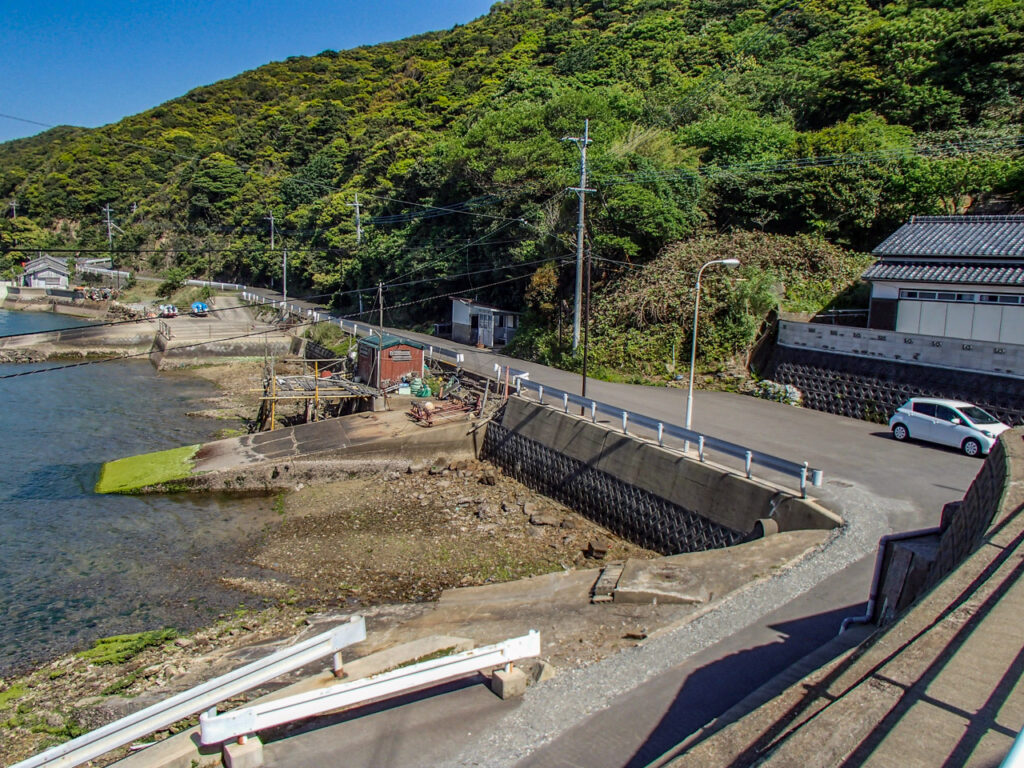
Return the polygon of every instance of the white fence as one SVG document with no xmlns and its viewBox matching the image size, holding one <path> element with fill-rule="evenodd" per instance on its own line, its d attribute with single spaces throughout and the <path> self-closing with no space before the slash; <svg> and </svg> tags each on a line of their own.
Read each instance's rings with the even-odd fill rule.
<svg viewBox="0 0 1024 768">
<path fill-rule="evenodd" d="M 205 745 L 214 744 L 249 735 L 265 729 L 390 696 L 490 668 L 507 665 L 519 659 L 538 656 L 540 652 L 540 635 L 533 629 L 526 635 L 489 646 L 415 664 L 372 676 L 257 704 L 220 714 L 213 710 L 200 716 L 200 742 Z"/>
<path fill-rule="evenodd" d="M 241 693 L 365 639 L 365 622 L 361 616 L 354 617 L 330 631 L 284 649 L 234 671 L 147 708 L 16 764 L 10 768 L 71 768 L 95 759 L 114 749 L 123 746 Z"/>
</svg>

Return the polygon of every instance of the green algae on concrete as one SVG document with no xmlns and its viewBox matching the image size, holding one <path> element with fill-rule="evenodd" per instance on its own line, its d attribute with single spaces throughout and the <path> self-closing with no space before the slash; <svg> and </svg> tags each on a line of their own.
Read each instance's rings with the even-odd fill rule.
<svg viewBox="0 0 1024 768">
<path fill-rule="evenodd" d="M 194 465 L 193 459 L 201 446 L 197 444 L 178 448 L 119 459 L 104 464 L 94 490 L 98 493 L 133 493 L 147 487 L 186 479 L 190 476 Z"/>
</svg>

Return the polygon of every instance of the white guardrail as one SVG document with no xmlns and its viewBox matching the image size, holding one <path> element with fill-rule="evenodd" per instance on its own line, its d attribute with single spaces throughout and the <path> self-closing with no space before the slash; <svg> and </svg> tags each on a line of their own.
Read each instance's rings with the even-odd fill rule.
<svg viewBox="0 0 1024 768">
<path fill-rule="evenodd" d="M 227 291 L 245 291 L 247 286 L 240 284 L 236 284 L 213 281 L 201 280 L 186 280 L 185 284 L 189 286 L 198 287 L 205 287 L 209 286 L 212 289 Z"/>
<path fill-rule="evenodd" d="M 798 463 L 668 423 L 628 410 L 531 381 L 527 372 L 495 364 L 495 371 L 499 382 L 506 376 L 500 372 L 505 369 L 518 394 L 522 395 L 524 389 L 536 392 L 540 403 L 545 404 L 545 394 L 559 398 L 566 413 L 570 404 L 590 410 L 591 419 L 596 422 L 598 412 L 621 420 L 623 432 L 628 434 L 630 424 L 648 429 L 657 435 L 658 444 L 663 447 L 665 436 L 681 439 L 687 445 L 691 442 L 696 445 L 699 461 L 705 461 L 705 452 L 709 450 L 744 461 L 745 476 L 751 478 L 754 466 L 762 467 L 796 479 L 802 496 L 806 497 L 808 481 L 815 487 L 822 487 L 824 474 L 821 469 L 810 467 L 808 462 Z M 341 329 L 356 335 L 367 335 L 377 332 L 377 328 L 368 324 L 341 318 L 288 304 L 287 311 L 318 321 L 322 320 L 337 323 Z M 443 347 L 429 346 L 428 356 L 432 358 L 437 355 L 447 358 L 457 365 L 464 363 L 464 353 Z M 283 307 L 285 302 L 271 300 L 249 292 L 242 295 L 248 301 Z"/>
<path fill-rule="evenodd" d="M 192 715 L 203 711 L 241 693 L 365 639 L 366 635 L 364 618 L 354 615 L 349 621 L 331 630 L 276 652 L 227 674 L 139 711 L 70 741 L 52 748 L 14 765 L 9 768 L 70 768 L 87 762 Z"/>
<path fill-rule="evenodd" d="M 240 708 L 221 714 L 213 710 L 200 715 L 200 742 L 206 746 L 249 735 L 261 730 L 402 693 L 421 687 L 497 666 L 506 666 L 519 659 L 538 656 L 541 650 L 539 633 L 532 629 L 528 634 L 493 645 L 415 664 L 362 679 L 334 684 L 329 687 Z"/>
<path fill-rule="evenodd" d="M 535 392 L 539 403 L 545 404 L 545 394 L 560 403 L 565 413 L 569 413 L 569 405 L 575 405 L 589 411 L 592 422 L 596 422 L 598 413 L 610 415 L 621 421 L 623 434 L 629 434 L 630 424 L 648 429 L 657 434 L 658 445 L 664 447 L 664 438 L 668 436 L 683 440 L 685 445 L 691 442 L 696 443 L 699 461 L 705 461 L 705 450 L 712 450 L 727 456 L 743 460 L 746 476 L 750 478 L 755 465 L 798 479 L 801 495 L 805 497 L 808 479 L 816 488 L 823 484 L 823 470 L 809 467 L 808 461 L 801 464 L 668 423 L 662 422 L 647 416 L 531 381 L 527 373 L 510 368 L 510 376 L 519 395 L 524 396 L 524 390 Z"/>
</svg>

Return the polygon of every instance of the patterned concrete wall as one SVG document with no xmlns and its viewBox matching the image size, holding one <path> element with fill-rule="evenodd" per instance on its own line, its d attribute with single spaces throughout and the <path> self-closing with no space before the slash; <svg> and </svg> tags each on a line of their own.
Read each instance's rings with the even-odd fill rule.
<svg viewBox="0 0 1024 768">
<path fill-rule="evenodd" d="M 673 554 L 725 547 L 739 542 L 744 534 L 715 522 L 566 455 L 492 422 L 488 425 L 481 455 L 499 466 L 518 481 L 565 504 L 632 542 L 664 554 Z"/>
<path fill-rule="evenodd" d="M 805 407 L 883 424 L 909 397 L 921 396 L 941 397 L 975 402 L 1008 424 L 1015 425 L 1024 424 L 1024 385 L 1019 379 L 880 360 L 874 360 L 836 353 L 780 347 L 776 347 L 764 372 L 766 378 L 797 387 L 803 394 Z"/>
<path fill-rule="evenodd" d="M 879 554 L 881 561 L 875 620 L 881 625 L 891 622 L 954 571 L 991 535 L 1024 510 L 1024 429 L 1018 428 L 1004 434 L 995 445 L 962 501 L 949 504 L 944 508 L 941 527 L 913 537 L 888 541 L 883 552 Z"/>
<path fill-rule="evenodd" d="M 1009 494 L 1010 487 L 1024 476 L 1024 430 L 1016 429 L 1007 433 L 996 443 L 961 503 L 948 515 L 944 515 L 937 554 L 929 572 L 929 585 L 933 585 L 955 569 L 966 557 L 978 547 L 994 523 L 998 525 L 1008 515 L 1017 513 L 1019 500 Z"/>
</svg>

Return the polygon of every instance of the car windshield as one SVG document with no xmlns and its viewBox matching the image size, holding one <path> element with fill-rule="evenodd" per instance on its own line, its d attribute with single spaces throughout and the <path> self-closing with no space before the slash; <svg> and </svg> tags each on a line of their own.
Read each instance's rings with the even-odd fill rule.
<svg viewBox="0 0 1024 768">
<path fill-rule="evenodd" d="M 982 409 L 976 406 L 972 406 L 959 409 L 973 424 L 990 424 L 999 423 L 997 419 Z"/>
</svg>

